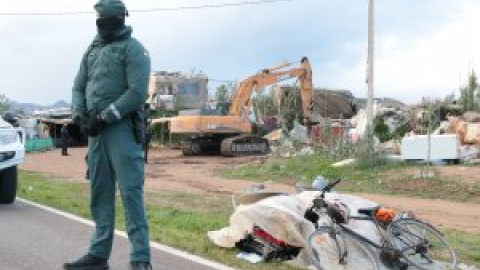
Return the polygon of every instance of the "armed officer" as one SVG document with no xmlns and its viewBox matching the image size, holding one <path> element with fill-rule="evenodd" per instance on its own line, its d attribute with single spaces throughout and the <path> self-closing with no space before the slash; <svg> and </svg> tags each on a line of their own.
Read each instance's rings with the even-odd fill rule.
<svg viewBox="0 0 480 270">
<path fill-rule="evenodd" d="M 91 212 L 95 227 L 87 254 L 76 261 L 64 264 L 64 270 L 85 270 L 108 269 L 108 261 L 112 248 L 114 232 L 116 182 L 118 184 L 125 211 L 126 228 L 131 243 L 130 270 L 152 270 L 150 263 L 149 229 L 145 212 L 143 187 L 144 177 L 143 143 L 141 133 L 137 128 L 135 117 L 142 108 L 146 100 L 150 68 L 150 59 L 148 53 L 139 41 L 131 37 L 132 28 L 125 25 L 125 19 L 128 14 L 124 2 L 117 0 L 102 0 L 93 6 L 97 13 L 97 34 L 83 56 L 78 73 L 75 79 L 72 93 L 73 115 L 74 122 L 88 137 L 88 164 L 91 188 Z"/>
</svg>

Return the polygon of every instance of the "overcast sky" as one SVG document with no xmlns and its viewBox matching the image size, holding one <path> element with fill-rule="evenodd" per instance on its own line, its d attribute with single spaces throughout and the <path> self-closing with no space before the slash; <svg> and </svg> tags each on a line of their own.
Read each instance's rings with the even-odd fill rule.
<svg viewBox="0 0 480 270">
<path fill-rule="evenodd" d="M 151 53 L 153 70 L 201 71 L 214 80 L 240 80 L 263 68 L 270 67 L 285 60 L 296 61 L 307 55 L 313 65 L 315 87 L 349 89 L 358 97 L 366 96 L 365 69 L 367 45 L 367 0 L 298 0 L 257 5 L 191 10 L 148 12 L 132 12 L 126 23 L 133 27 L 133 35 L 141 41 Z M 393 97 L 408 103 L 418 102 L 423 96 L 442 97 L 458 90 L 459 86 L 465 83 L 469 72 L 473 69 L 480 73 L 480 0 L 376 0 L 375 95 L 379 97 Z M 72 85 L 82 54 L 95 34 L 95 15 L 92 8 L 96 0 L 25 0 L 3 2 L 0 13 L 26 13 L 91 11 L 91 14 L 62 16 L 0 16 L 0 92 L 12 100 L 47 105 L 62 99 L 70 102 Z M 131 10 L 245 2 L 242 0 L 125 0 L 127 7 Z"/>
</svg>

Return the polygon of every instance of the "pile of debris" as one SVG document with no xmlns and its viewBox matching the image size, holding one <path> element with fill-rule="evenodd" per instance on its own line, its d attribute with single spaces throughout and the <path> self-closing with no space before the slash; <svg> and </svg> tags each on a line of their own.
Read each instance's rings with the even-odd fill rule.
<svg viewBox="0 0 480 270">
<path fill-rule="evenodd" d="M 375 100 L 373 108 L 375 150 L 395 160 L 425 160 L 429 158 L 433 160 L 451 160 L 457 162 L 478 162 L 480 151 L 480 113 L 468 112 L 459 115 L 459 109 L 455 107 L 443 107 L 430 113 L 426 108 L 410 108 L 404 104 L 387 99 L 387 100 Z M 288 132 L 279 128 L 266 136 L 271 142 L 273 152 L 285 157 L 315 153 L 315 149 L 326 146 L 331 147 L 333 151 L 338 150 L 341 144 L 347 142 L 353 145 L 366 135 L 367 129 L 366 109 L 361 109 L 353 115 L 349 115 L 356 109 L 352 102 L 353 98 L 346 92 L 325 92 L 317 93 L 315 99 L 318 108 L 326 107 L 322 112 L 314 111 L 314 117 L 316 124 L 309 130 L 297 121 L 293 122 L 293 128 Z M 439 128 L 428 136 L 428 130 L 439 123 Z M 341 118 L 348 115 L 350 118 Z"/>
<path fill-rule="evenodd" d="M 472 112 L 466 112 L 460 117 L 448 117 L 446 122 L 443 123 L 442 127 L 446 127 L 443 132 L 448 133 L 457 134 L 459 138 L 462 145 L 473 145 L 480 146 L 480 113 Z M 442 130 L 438 131 L 442 133 Z"/>
<path fill-rule="evenodd" d="M 460 143 L 460 155 L 463 161 L 470 163 L 476 163 L 480 162 L 480 160 L 478 160 L 480 152 L 480 113 L 474 112 L 465 112 L 461 117 L 453 116 L 447 117 L 447 120 L 442 122 L 439 127 L 435 132 L 435 134 L 456 134 L 457 137 Z"/>
<path fill-rule="evenodd" d="M 323 117 L 321 118 L 338 119 L 348 119 L 354 116 L 357 112 L 357 105 L 354 97 L 350 91 L 346 90 L 328 91 L 330 90 L 321 89 L 315 91 L 313 102 L 314 114 Z"/>
</svg>

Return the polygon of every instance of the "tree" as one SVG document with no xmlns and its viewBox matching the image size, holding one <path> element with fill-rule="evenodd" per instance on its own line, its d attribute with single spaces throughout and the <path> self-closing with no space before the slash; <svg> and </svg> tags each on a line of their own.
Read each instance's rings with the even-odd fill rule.
<svg viewBox="0 0 480 270">
<path fill-rule="evenodd" d="M 464 111 L 471 111 L 478 110 L 480 107 L 479 101 L 480 97 L 480 89 L 475 72 L 473 69 L 468 79 L 468 82 L 466 86 L 461 87 L 460 92 L 460 103 Z"/>
<path fill-rule="evenodd" d="M 480 94 L 480 87 L 478 83 L 476 75 L 473 69 L 470 78 L 469 76 L 469 81 L 468 86 L 474 94 L 473 101 L 474 107 L 473 109 L 477 111 L 479 110 L 480 106 L 479 102 Z"/>
<path fill-rule="evenodd" d="M 217 87 L 215 94 L 215 100 L 218 102 L 226 102 L 230 100 L 234 89 L 235 89 L 235 84 L 231 83 L 227 83 L 229 84 L 221 84 L 221 85 Z"/>
<path fill-rule="evenodd" d="M 3 114 L 7 111 L 10 110 L 10 102 L 8 98 L 3 94 L 0 94 L 0 114 L 4 115 Z"/>
<path fill-rule="evenodd" d="M 274 100 L 272 94 L 270 93 L 260 92 L 262 93 L 257 93 L 257 94 L 253 99 L 253 103 L 257 109 L 257 113 L 258 111 L 260 113 L 259 117 L 269 116 L 273 116 L 277 115 L 278 109 L 274 102 Z"/>
<path fill-rule="evenodd" d="M 289 87 L 283 87 L 280 92 L 281 98 L 280 106 L 279 111 L 279 115 L 287 129 L 289 130 L 293 129 L 294 121 L 297 120 L 303 125 L 303 111 L 301 97 L 301 91 L 299 85 L 293 85 Z"/>
</svg>

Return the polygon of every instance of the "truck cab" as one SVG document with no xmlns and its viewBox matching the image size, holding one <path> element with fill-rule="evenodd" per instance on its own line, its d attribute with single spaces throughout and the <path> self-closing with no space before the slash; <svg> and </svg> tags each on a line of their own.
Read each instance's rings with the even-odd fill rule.
<svg viewBox="0 0 480 270">
<path fill-rule="evenodd" d="M 13 203 L 16 197 L 18 182 L 18 177 L 17 166 L 23 162 L 25 158 L 25 133 L 22 128 L 14 127 L 9 123 L 0 118 L 0 204 L 9 204 Z"/>
</svg>

